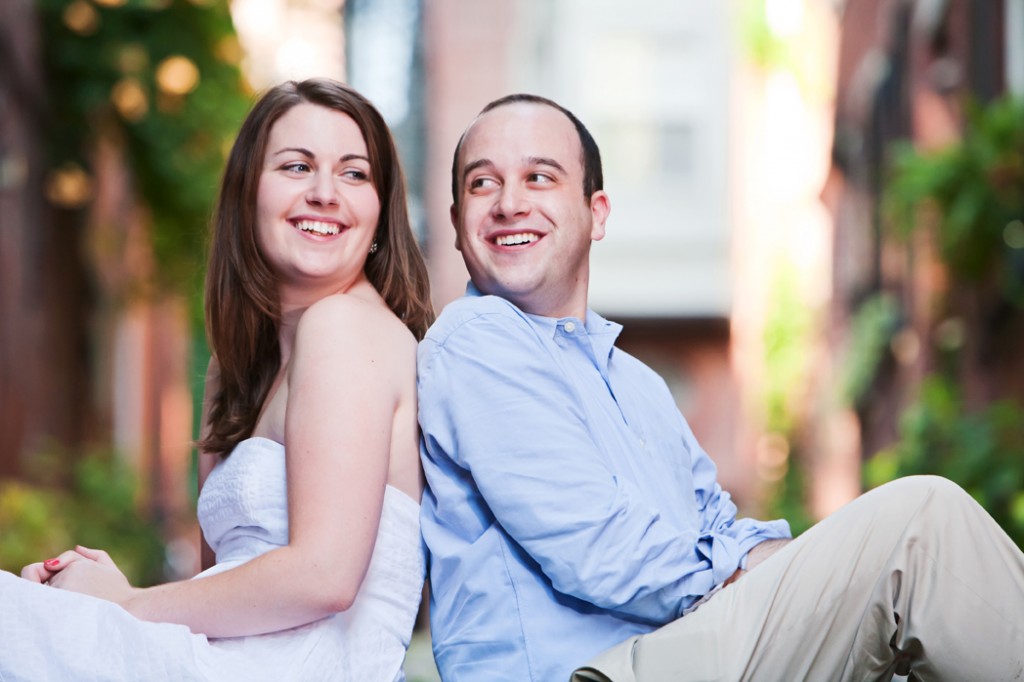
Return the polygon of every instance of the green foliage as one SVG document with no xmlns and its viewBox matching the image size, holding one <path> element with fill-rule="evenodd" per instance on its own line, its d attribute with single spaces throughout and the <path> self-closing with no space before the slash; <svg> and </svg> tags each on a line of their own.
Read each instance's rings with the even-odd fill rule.
<svg viewBox="0 0 1024 682">
<path fill-rule="evenodd" d="M 815 522 L 808 509 L 807 500 L 807 476 L 799 458 L 791 455 L 790 460 L 791 464 L 781 479 L 776 482 L 766 505 L 766 518 L 779 518 L 788 520 L 793 537 L 797 537 L 812 526 Z"/>
<path fill-rule="evenodd" d="M 887 294 L 878 294 L 864 301 L 851 320 L 850 341 L 844 365 L 844 375 L 842 379 L 842 398 L 852 404 L 859 403 L 871 385 L 887 352 L 900 320 L 900 309 L 895 298 Z"/>
<path fill-rule="evenodd" d="M 930 230 L 950 279 L 949 292 L 971 290 L 975 308 L 1019 316 L 1024 303 L 1024 101 L 1004 97 L 983 107 L 970 104 L 962 140 L 940 151 L 919 152 L 906 145 L 897 148 L 891 159 L 889 184 L 882 199 L 886 226 L 897 238 L 909 238 L 916 230 Z M 901 416 L 899 442 L 868 460 L 864 473 L 867 484 L 873 486 L 903 475 L 926 473 L 941 474 L 959 483 L 979 501 L 1020 546 L 1024 541 L 1024 406 L 1006 399 L 969 414 L 952 378 L 963 366 L 962 343 L 942 344 L 937 373 L 922 383 L 918 399 Z M 1004 322 L 1001 326 L 990 325 L 965 330 L 989 348 L 1013 341 L 998 337 L 1015 327 Z M 952 296 L 933 304 L 955 320 L 961 301 Z"/>
<path fill-rule="evenodd" d="M 900 441 L 869 460 L 864 471 L 866 486 L 873 487 L 898 477 L 915 474 L 938 474 L 957 482 L 983 506 L 1018 545 L 1024 547 L 1024 406 L 1014 401 L 997 402 L 978 412 L 966 413 L 958 390 L 952 382 L 933 376 L 923 384 L 920 400 L 903 414 L 900 426 Z"/>
<path fill-rule="evenodd" d="M 795 535 L 813 524 L 805 503 L 805 474 L 801 466 L 801 454 L 797 448 L 796 431 L 799 419 L 798 410 L 799 392 L 806 384 L 809 372 L 808 349 L 813 328 L 812 312 L 800 298 L 798 285 L 791 269 L 780 267 L 773 282 L 771 302 L 764 329 L 766 388 L 764 403 L 766 407 L 766 431 L 782 439 L 780 446 L 788 452 L 783 467 L 766 502 L 766 514 L 788 519 Z"/>
<path fill-rule="evenodd" d="M 784 39 L 774 34 L 769 25 L 765 0 L 744 0 L 739 7 L 738 22 L 741 43 L 750 60 L 756 65 L 763 68 L 793 68 L 792 48 Z"/>
<path fill-rule="evenodd" d="M 799 286 L 795 279 L 792 269 L 783 267 L 776 272 L 772 287 L 770 307 L 764 328 L 764 344 L 765 350 L 767 425 L 769 430 L 785 434 L 793 430 L 795 425 L 794 404 L 798 397 L 795 392 L 805 385 L 808 372 L 807 351 L 812 325 L 811 312 L 800 298 Z"/>
<path fill-rule="evenodd" d="M 65 524 L 60 522 L 54 523 L 55 517 L 60 517 L 61 496 L 55 491 L 32 486 L 13 480 L 0 480 L 0 568 L 17 573 L 22 566 L 54 556 L 58 552 L 73 545 Z"/>
<path fill-rule="evenodd" d="M 151 215 L 159 284 L 193 293 L 200 290 L 206 227 L 227 149 L 249 104 L 237 62 L 239 50 L 225 1 L 127 0 L 122 3 L 81 0 L 36 0 L 43 33 L 50 104 L 46 129 L 51 163 L 55 169 L 70 161 L 88 169 L 89 152 L 101 133 L 123 143 L 139 195 Z"/>
<path fill-rule="evenodd" d="M 1024 308 L 1024 192 L 1024 101 L 1004 98 L 983 107 L 969 105 L 966 127 L 962 141 L 939 151 L 920 152 L 907 145 L 897 146 L 892 158 L 890 180 L 882 201 L 886 221 L 896 235 L 906 237 L 919 227 L 921 217 L 929 217 L 934 224 L 941 256 L 954 276 L 969 281 L 979 281 L 995 273 L 1006 298 Z"/>
<path fill-rule="evenodd" d="M 0 480 L 0 568 L 16 572 L 26 564 L 47 559 L 77 544 L 104 549 L 108 552 L 133 584 L 148 585 L 161 580 L 164 566 L 164 550 L 156 526 L 141 515 L 135 499 L 137 481 L 130 468 L 115 456 L 95 454 L 86 457 L 73 464 L 73 475 L 66 490 L 55 481 L 33 484 L 12 480 Z M 52 454 L 40 456 L 47 462 L 67 459 Z M 39 469 L 49 468 L 42 462 Z"/>
</svg>

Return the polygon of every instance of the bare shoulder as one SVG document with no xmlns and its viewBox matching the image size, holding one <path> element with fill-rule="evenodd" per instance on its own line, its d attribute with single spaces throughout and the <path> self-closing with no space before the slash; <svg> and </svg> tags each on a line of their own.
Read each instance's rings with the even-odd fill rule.
<svg viewBox="0 0 1024 682">
<path fill-rule="evenodd" d="M 391 355 L 409 356 L 411 362 L 415 360 L 416 340 L 406 326 L 383 302 L 345 294 L 335 294 L 326 297 L 309 307 L 302 316 L 297 331 L 297 345 L 323 349 L 332 348 L 350 351 L 362 349 L 374 357 L 384 351 Z"/>
</svg>

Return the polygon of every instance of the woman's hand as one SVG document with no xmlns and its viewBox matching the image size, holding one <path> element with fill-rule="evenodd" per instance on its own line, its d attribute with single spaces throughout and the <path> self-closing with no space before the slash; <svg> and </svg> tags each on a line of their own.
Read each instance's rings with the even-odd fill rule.
<svg viewBox="0 0 1024 682">
<path fill-rule="evenodd" d="M 81 593 L 108 600 L 122 605 L 134 594 L 135 590 L 105 551 L 88 548 L 80 545 L 73 550 L 69 550 L 52 559 L 27 566 L 22 570 L 22 577 L 32 581 L 47 584 L 53 587 Z"/>
</svg>

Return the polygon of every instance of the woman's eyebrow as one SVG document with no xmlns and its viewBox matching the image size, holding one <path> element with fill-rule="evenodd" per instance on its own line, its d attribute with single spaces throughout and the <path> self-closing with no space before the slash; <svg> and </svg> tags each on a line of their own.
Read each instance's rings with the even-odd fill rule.
<svg viewBox="0 0 1024 682">
<path fill-rule="evenodd" d="M 313 152 L 305 148 L 299 147 L 286 147 L 274 152 L 274 156 L 290 152 L 295 152 L 299 153 L 308 158 L 313 158 L 314 156 Z"/>
<path fill-rule="evenodd" d="M 291 152 L 296 152 L 310 159 L 315 158 L 315 154 L 311 151 L 302 147 L 285 147 L 273 153 L 274 157 L 275 156 Z M 349 153 L 341 156 L 338 160 L 341 162 L 348 162 L 354 160 L 363 160 L 370 164 L 370 160 L 366 155 L 358 153 Z"/>
</svg>

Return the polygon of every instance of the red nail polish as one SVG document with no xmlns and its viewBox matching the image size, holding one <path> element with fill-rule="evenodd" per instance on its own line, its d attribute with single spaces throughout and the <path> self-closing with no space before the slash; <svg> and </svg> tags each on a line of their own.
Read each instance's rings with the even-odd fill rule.
<svg viewBox="0 0 1024 682">
<path fill-rule="evenodd" d="M 51 568 L 55 566 L 60 562 L 59 558 L 53 558 L 43 562 L 43 565 L 48 568 Z"/>
</svg>

